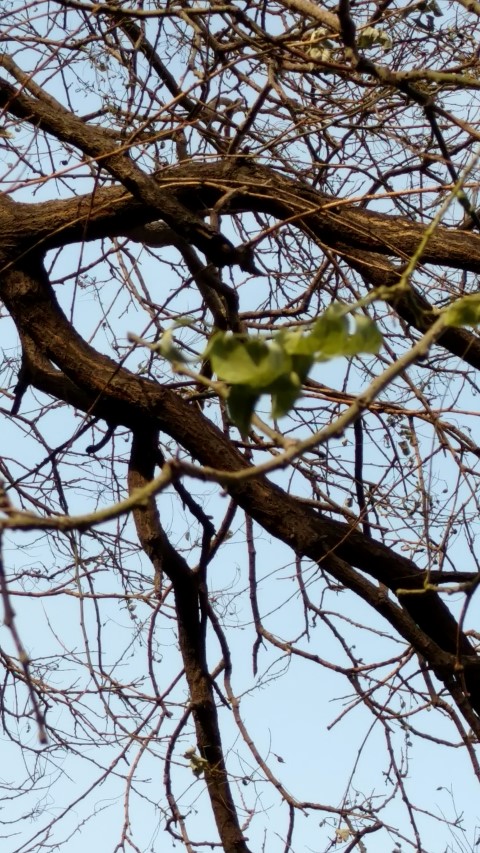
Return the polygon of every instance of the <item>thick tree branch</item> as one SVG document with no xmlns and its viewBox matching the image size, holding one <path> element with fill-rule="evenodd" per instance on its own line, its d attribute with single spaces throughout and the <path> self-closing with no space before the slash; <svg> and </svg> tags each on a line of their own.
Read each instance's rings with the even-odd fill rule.
<svg viewBox="0 0 480 853">
<path fill-rule="evenodd" d="M 324 246 L 344 252 L 348 263 L 348 252 L 346 247 L 406 259 L 414 253 L 425 231 L 423 224 L 391 215 L 376 213 L 318 192 L 305 184 L 245 158 L 209 163 L 187 162 L 157 173 L 155 179 L 143 173 L 122 155 L 116 155 L 122 162 L 118 177 L 135 196 L 118 187 L 105 187 L 85 196 L 64 201 L 53 201 L 34 205 L 14 204 L 4 199 L 0 205 L 0 232 L 6 248 L 12 250 L 21 243 L 23 247 L 40 246 L 45 250 L 81 240 L 128 234 L 134 221 L 135 226 L 162 218 L 205 252 L 213 238 L 209 227 L 199 217 L 197 211 L 208 210 L 229 194 L 221 213 L 262 212 L 283 220 L 291 221 Z M 422 256 L 422 262 L 476 272 L 480 272 L 480 235 L 440 226 L 430 240 Z M 234 248 L 219 250 L 215 262 L 221 265 L 240 262 Z M 198 236 L 203 228 L 208 232 L 207 244 Z M 108 147 L 103 144 L 107 156 L 113 157 L 110 141 Z M 193 240 L 196 227 L 201 230 Z"/>
<path fill-rule="evenodd" d="M 137 507 L 133 513 L 140 544 L 158 572 L 159 565 L 172 583 L 179 631 L 179 641 L 186 678 L 189 686 L 191 707 L 196 729 L 198 747 L 201 755 L 206 761 L 205 778 L 220 839 L 225 853 L 250 853 L 240 827 L 224 761 L 215 697 L 206 657 L 206 637 L 203 623 L 200 617 L 202 595 L 206 596 L 206 588 L 198 575 L 191 571 L 183 557 L 171 544 L 162 527 L 154 498 L 146 506 Z M 134 430 L 128 477 L 128 485 L 131 492 L 144 487 L 153 479 L 157 454 L 158 431 L 153 427 Z"/>
<path fill-rule="evenodd" d="M 38 258 L 16 270 L 4 271 L 0 288 L 0 295 L 22 331 L 35 341 L 42 357 L 53 361 L 68 378 L 68 394 L 71 402 L 73 387 L 82 388 L 79 403 L 87 396 L 91 401 L 88 411 L 113 423 L 123 424 L 136 431 L 149 423 L 166 432 L 202 464 L 215 467 L 221 458 L 223 470 L 238 471 L 250 467 L 232 444 L 198 409 L 167 388 L 133 374 L 97 352 L 78 335 L 63 315 Z M 326 518 L 300 503 L 277 486 L 263 478 L 237 482 L 228 489 L 239 505 L 267 531 L 287 544 L 298 554 L 319 562 L 333 555 L 373 577 L 396 594 L 398 589 L 422 590 L 425 576 L 417 570 L 413 562 L 342 522 Z M 480 716 L 480 682 L 477 657 L 472 646 L 437 593 L 431 590 L 401 595 L 402 606 L 420 630 L 417 636 L 405 627 L 403 636 L 422 653 L 440 675 L 437 654 L 440 649 L 451 656 L 453 676 Z M 47 371 L 44 383 L 41 364 L 37 370 L 31 368 L 31 382 L 48 393 L 51 371 Z M 434 644 L 428 652 L 425 642 Z M 61 391 L 55 376 L 57 394 Z"/>
<path fill-rule="evenodd" d="M 228 239 L 207 224 L 195 213 L 179 201 L 153 177 L 143 172 L 128 156 L 129 147 L 136 142 L 135 134 L 123 144 L 116 146 L 109 136 L 101 128 L 88 124 L 62 107 L 28 96 L 0 78 L 0 105 L 14 115 L 36 126 L 40 125 L 42 129 L 62 141 L 74 146 L 97 162 L 147 207 L 156 209 L 159 216 L 206 254 L 210 261 L 220 266 L 236 262 L 247 271 L 255 272 L 251 252 L 241 248 L 236 249 Z"/>
</svg>

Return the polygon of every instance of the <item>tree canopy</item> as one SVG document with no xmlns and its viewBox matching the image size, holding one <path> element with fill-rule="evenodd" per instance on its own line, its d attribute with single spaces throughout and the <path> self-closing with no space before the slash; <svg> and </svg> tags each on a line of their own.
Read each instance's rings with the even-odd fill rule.
<svg viewBox="0 0 480 853">
<path fill-rule="evenodd" d="M 440 788 L 455 765 L 471 789 L 480 778 L 480 634 L 477 629 L 479 459 L 478 420 L 480 217 L 476 206 L 479 169 L 480 4 L 473 1 L 342 0 L 324 5 L 308 0 L 240 0 L 234 2 L 41 0 L 4 0 L 0 14 L 0 134 L 2 190 L 0 201 L 0 288 L 3 360 L 1 453 L 2 737 L 9 765 L 3 782 L 12 811 L 1 820 L 2 851 L 71 850 L 109 822 L 101 850 L 222 849 L 228 853 L 339 849 L 344 851 L 474 849 L 474 816 L 462 824 L 463 793 L 452 783 L 448 808 L 421 794 L 409 768 L 436 759 Z"/>
</svg>

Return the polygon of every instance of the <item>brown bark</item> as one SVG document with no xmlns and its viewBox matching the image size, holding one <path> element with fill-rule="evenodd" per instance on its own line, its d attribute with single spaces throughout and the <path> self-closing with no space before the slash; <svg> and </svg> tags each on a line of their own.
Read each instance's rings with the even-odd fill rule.
<svg viewBox="0 0 480 853">
<path fill-rule="evenodd" d="M 136 507 L 133 514 L 140 543 L 156 570 L 160 566 L 173 585 L 181 654 L 190 693 L 190 704 L 195 724 L 197 742 L 201 757 L 207 761 L 204 774 L 220 839 L 225 853 L 250 853 L 239 823 L 225 765 L 214 692 L 206 658 L 206 624 L 202 617 L 207 599 L 207 591 L 205 583 L 197 573 L 192 572 L 184 559 L 171 544 L 162 527 L 154 499 L 146 506 Z M 131 491 L 143 486 L 153 478 L 157 453 L 158 431 L 154 427 L 134 430 L 128 477 L 128 484 Z"/>
<path fill-rule="evenodd" d="M 81 732 L 82 714 L 100 702 L 113 724 L 121 751 L 100 779 L 125 779 L 124 823 L 117 849 L 134 846 L 131 804 L 136 795 L 151 800 L 138 769 L 144 756 L 163 762 L 167 808 L 152 800 L 154 815 L 189 852 L 214 845 L 230 853 L 249 853 L 246 826 L 259 838 L 258 813 L 271 809 L 261 790 L 265 779 L 291 811 L 287 830 L 271 825 L 278 844 L 292 851 L 294 813 L 321 812 L 325 850 L 343 840 L 352 851 L 369 831 L 398 832 L 380 820 L 382 809 L 403 800 L 413 848 L 424 850 L 417 824 L 432 817 L 427 808 L 416 813 L 405 782 L 412 735 L 457 748 L 426 722 L 423 711 L 436 707 L 450 716 L 480 780 L 474 746 L 480 739 L 480 648 L 469 608 L 480 577 L 475 571 L 475 497 L 480 449 L 468 433 L 477 413 L 470 411 L 471 368 L 480 369 L 480 338 L 476 331 L 450 328 L 372 404 L 354 396 L 354 383 L 378 370 L 434 324 L 440 308 L 470 288 L 480 270 L 480 221 L 477 210 L 474 111 L 480 76 L 474 36 L 477 21 L 464 2 L 459 28 L 421 8 L 400 16 L 387 0 L 369 6 L 340 0 L 335 15 L 306 0 L 246 4 L 96 3 L 60 0 L 1 12 L 4 49 L 0 55 L 0 146 L 7 154 L 3 174 L 13 198 L 0 194 L 0 300 L 16 327 L 23 352 L 15 384 L 16 352 L 6 353 L 4 400 L 9 398 L 12 430 L 30 429 L 47 453 L 36 469 L 21 458 L 0 460 L 0 495 L 7 526 L 17 532 L 56 526 L 63 546 L 65 529 L 74 530 L 71 541 L 87 666 L 97 689 L 94 702 L 62 691 L 62 703 Z M 230 332 L 310 323 L 339 294 L 381 321 L 386 346 L 378 357 L 347 365 L 341 392 L 310 379 L 286 429 L 331 427 L 343 405 L 361 410 L 352 447 L 336 453 L 336 440 L 293 459 L 287 472 L 252 477 L 250 459 L 272 458 L 291 433 L 231 438 L 224 403 L 199 381 L 214 375 L 207 359 L 198 375 L 164 380 L 163 366 L 146 345 L 136 374 L 126 369 L 140 352 L 127 353 L 114 322 L 140 305 L 149 341 L 192 306 L 192 348 L 212 327 Z M 298 801 L 271 771 L 275 736 L 266 760 L 244 725 L 230 677 L 248 665 L 243 647 L 228 646 L 237 591 L 212 562 L 243 511 L 249 589 L 239 592 L 252 613 L 253 672 L 259 688 L 278 671 L 269 659 L 262 674 L 259 648 L 278 649 L 290 661 L 315 660 L 321 692 L 325 670 L 344 679 L 349 695 L 332 727 L 357 706 L 370 713 L 387 740 L 386 798 L 362 796 L 364 738 L 339 806 Z M 121 516 L 116 534 L 92 528 L 91 516 L 54 521 L 17 510 L 34 506 L 39 513 L 69 513 L 69 500 L 95 494 L 109 462 L 111 483 L 121 494 L 126 434 L 133 440 L 128 469 L 128 490 L 144 487 L 163 464 L 195 534 L 185 532 L 188 553 L 201 555 L 194 569 L 170 540 L 154 498 L 132 510 L 140 547 L 154 568 L 131 570 L 129 522 Z M 153 690 L 112 678 L 127 658 L 117 654 L 110 676 L 101 584 L 111 566 L 119 572 L 120 592 L 140 642 L 149 625 L 146 666 Z M 255 552 L 257 536 L 272 537 L 294 552 L 299 611 L 290 610 L 290 580 L 283 575 L 279 609 Z M 70 563 L 56 572 L 12 569 L 12 595 L 69 595 Z M 201 786 L 176 788 L 177 745 L 191 721 L 205 766 Z M 464 228 L 439 226 L 430 237 L 408 286 L 395 288 L 451 185 L 457 188 L 449 216 L 464 217 Z M 31 694 L 29 707 L 14 708 L 13 720 L 27 721 L 37 693 L 47 709 L 57 696 L 43 673 L 53 671 L 40 657 L 30 680 L 26 651 L 16 643 Z M 238 789 L 222 744 L 221 725 L 231 715 L 255 761 L 251 774 L 240 748 Z M 208 794 L 219 838 L 191 840 L 187 826 L 199 790 Z M 58 452 L 48 417 L 59 400 L 86 416 Z M 181 658 L 170 686 L 158 663 L 163 651 L 163 626 L 170 617 Z M 229 494 L 229 506 L 217 530 L 208 509 L 203 478 Z M 92 296 L 101 300 L 92 316 L 91 341 L 107 341 L 107 356 L 82 337 L 85 302 Z M 22 748 L 22 730 L 12 731 L 7 678 L 19 676 L 4 653 L 6 733 Z M 115 553 L 111 562 L 91 571 L 89 549 L 107 550 L 111 534 Z M 356 624 L 359 608 L 344 589 L 358 597 L 389 624 L 383 632 L 373 614 Z M 45 845 L 72 805 L 26 843 Z M 214 631 L 223 659 L 211 674 L 206 632 Z M 311 498 L 298 498 L 272 480 L 292 474 L 291 489 L 306 482 Z M 81 443 L 92 428 L 93 438 L 81 488 Z M 90 652 L 89 602 L 95 608 L 97 659 Z M 54 399 L 32 413 L 30 387 Z M 365 305 L 364 294 L 381 287 L 386 306 Z M 369 210 L 382 205 L 413 213 L 410 219 Z M 134 763 L 117 774 L 117 761 L 138 747 Z M 456 590 L 464 606 L 458 619 L 447 606 Z M 14 613 L 8 602 L 10 573 L 2 581 L 11 631 Z M 339 645 L 312 650 L 306 645 L 329 636 Z M 30 189 L 48 202 L 17 202 Z M 137 598 L 153 617 L 136 622 Z M 79 558 L 76 535 L 86 536 L 85 560 Z M 47 264 L 59 275 L 57 296 Z M 458 483 L 446 481 L 454 464 Z M 82 244 L 102 240 L 98 251 Z M 456 377 L 444 394 L 445 377 Z"/>
<path fill-rule="evenodd" d="M 384 256 L 406 259 L 415 251 L 424 232 L 423 224 L 370 211 L 322 194 L 302 183 L 244 157 L 211 163 L 183 163 L 152 176 L 144 173 L 128 158 L 128 141 L 116 147 L 110 135 L 76 117 L 50 99 L 35 98 L 0 80 L 0 105 L 24 120 L 37 124 L 60 140 L 72 144 L 97 161 L 123 186 L 97 188 L 90 196 L 35 205 L 17 204 L 5 198 L 0 205 L 0 234 L 3 267 L 0 294 L 15 322 L 25 345 L 25 368 L 33 385 L 113 424 L 122 424 L 132 429 L 162 429 L 203 465 L 230 471 L 244 471 L 249 465 L 228 439 L 194 406 L 169 389 L 132 374 L 92 348 L 76 332 L 61 311 L 41 263 L 45 251 L 70 242 L 130 233 L 133 220 L 137 226 L 162 219 L 172 230 L 204 252 L 209 261 L 218 266 L 238 263 L 245 271 L 255 272 L 251 246 L 237 247 L 203 221 L 202 212 L 219 203 L 221 213 L 260 212 L 292 222 L 323 247 L 328 247 L 362 273 L 371 284 L 395 282 L 399 273 Z M 263 477 L 227 486 L 234 500 L 269 533 L 285 542 L 298 554 L 316 561 L 379 610 L 465 703 L 467 699 L 480 717 L 480 683 L 477 654 L 436 592 L 402 596 L 398 606 L 381 594 L 360 572 L 386 586 L 394 595 L 399 588 L 423 589 L 424 576 L 412 562 L 346 524 L 324 517 L 303 505 Z M 480 271 L 480 236 L 456 230 L 439 227 L 423 252 L 422 262 Z M 422 331 L 432 321 L 431 306 L 414 291 L 394 304 L 400 314 Z M 476 336 L 463 331 L 445 332 L 441 343 L 478 367 L 480 361 Z"/>
<path fill-rule="evenodd" d="M 247 210 L 269 214 L 280 220 L 289 219 L 326 246 L 339 251 L 349 261 L 348 248 L 408 259 L 416 250 L 425 230 L 423 223 L 371 211 L 315 191 L 300 181 L 284 176 L 270 168 L 241 157 L 232 162 L 195 163 L 190 161 L 160 171 L 154 178 L 143 173 L 131 164 L 120 170 L 120 180 L 124 181 L 130 193 L 122 187 L 103 187 L 88 195 L 73 199 L 36 204 L 18 204 L 13 208 L 10 199 L 3 199 L 0 206 L 0 233 L 4 249 L 17 247 L 21 239 L 25 247 L 35 245 L 46 250 L 71 242 L 127 233 L 136 224 L 163 219 L 189 238 L 208 255 L 217 251 L 216 261 L 221 265 L 238 262 L 239 257 L 229 242 L 212 250 L 214 235 L 196 213 L 214 206 L 228 192 L 232 191 L 222 213 L 237 213 Z M 480 271 L 480 236 L 474 233 L 440 226 L 430 240 L 422 256 L 422 262 L 476 272 Z M 123 175 L 130 175 L 130 167 L 134 174 L 129 181 Z"/>
<path fill-rule="evenodd" d="M 29 366 L 32 384 L 49 394 L 54 387 L 56 395 L 74 403 L 75 389 L 79 389 L 77 406 L 84 409 L 86 398 L 90 401 L 88 411 L 114 424 L 122 424 L 136 431 L 147 423 L 167 433 L 203 465 L 236 472 L 248 468 L 248 463 L 225 436 L 203 414 L 198 407 L 167 388 L 132 374 L 92 348 L 75 332 L 62 313 L 39 261 L 31 260 L 21 268 L 6 270 L 2 277 L 0 295 L 20 328 L 35 344 L 42 357 L 54 363 L 68 380 L 64 396 L 56 373 L 45 367 L 45 361 L 31 356 Z M 414 563 L 344 523 L 324 517 L 303 505 L 265 478 L 243 480 L 227 487 L 231 495 L 264 529 L 287 544 L 297 553 L 325 565 L 341 583 L 351 586 L 386 616 L 396 629 L 430 664 L 440 678 L 453 678 L 480 716 L 480 682 L 477 657 L 472 646 L 437 593 L 430 591 L 415 595 L 402 595 L 403 614 L 390 602 L 382 600 L 349 566 L 355 567 L 386 586 L 395 594 L 399 588 L 422 589 L 425 575 L 417 570 Z"/>
</svg>

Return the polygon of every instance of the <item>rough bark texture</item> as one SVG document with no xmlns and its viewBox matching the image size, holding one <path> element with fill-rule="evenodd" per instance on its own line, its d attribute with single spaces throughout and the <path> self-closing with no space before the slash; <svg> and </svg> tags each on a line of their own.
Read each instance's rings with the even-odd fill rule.
<svg viewBox="0 0 480 853">
<path fill-rule="evenodd" d="M 423 223 L 372 212 L 318 192 L 300 181 L 253 161 L 248 155 L 212 162 L 185 162 L 152 176 L 144 173 L 106 132 L 79 119 L 51 99 L 43 100 L 0 80 L 0 107 L 96 159 L 117 183 L 85 196 L 32 204 L 18 203 L 4 196 L 0 201 L 0 296 L 17 327 L 23 346 L 22 386 L 30 385 L 112 425 L 124 425 L 135 436 L 128 480 L 132 489 L 145 484 L 154 475 L 157 431 L 165 432 L 199 464 L 229 472 L 247 471 L 250 462 L 196 404 L 173 389 L 134 374 L 88 345 L 61 310 L 43 265 L 46 251 L 72 243 L 124 235 L 141 240 L 143 226 L 161 220 L 182 240 L 204 252 L 207 262 L 220 268 L 234 264 L 255 276 L 254 245 L 236 246 L 203 220 L 206 211 L 217 206 L 217 213 L 260 212 L 291 223 L 360 272 L 369 287 L 397 284 L 400 269 L 390 259 L 406 261 L 415 251 L 424 232 Z M 296 554 L 311 560 L 374 607 L 413 648 L 449 689 L 472 728 L 480 734 L 480 660 L 473 645 L 436 591 L 398 595 L 398 590 L 422 590 L 426 577 L 414 562 L 348 524 L 316 512 L 263 476 L 225 485 L 232 499 L 269 534 L 287 544 Z M 206 660 L 203 616 L 207 598 L 206 586 L 168 541 L 153 503 L 134 511 L 140 543 L 156 568 L 161 565 L 174 587 L 180 642 L 199 748 L 208 765 L 205 776 L 223 850 L 231 853 L 249 850 L 238 820 L 224 762 L 214 693 Z M 439 227 L 422 254 L 422 262 L 480 273 L 480 235 Z M 421 332 L 430 327 L 435 315 L 427 299 L 414 290 L 390 302 L 397 315 Z M 474 367 L 480 368 L 480 344 L 475 333 L 452 329 L 443 333 L 439 344 Z"/>
<path fill-rule="evenodd" d="M 140 543 L 156 570 L 160 567 L 173 585 L 179 633 L 179 642 L 190 694 L 190 705 L 195 724 L 198 748 L 201 756 L 207 763 L 204 772 L 213 812 L 224 850 L 228 853 L 250 853 L 239 823 L 226 772 L 218 720 L 215 695 L 206 660 L 205 638 L 206 620 L 201 616 L 208 600 L 206 586 L 199 573 L 192 572 L 184 559 L 171 544 L 162 528 L 158 512 L 153 499 L 147 506 L 137 507 L 134 511 L 135 522 Z M 158 432 L 154 429 L 143 428 L 134 431 L 128 478 L 129 486 L 132 490 L 146 485 L 154 477 Z"/>
<path fill-rule="evenodd" d="M 43 364 L 30 360 L 29 367 L 32 385 L 48 393 L 55 386 L 56 395 L 73 404 L 73 389 L 78 389 L 78 408 L 84 408 L 88 399 L 88 413 L 104 418 L 109 424 L 122 424 L 132 429 L 148 421 L 168 434 L 203 465 L 236 472 L 249 464 L 222 433 L 201 413 L 196 405 L 186 401 L 169 389 L 133 375 L 93 349 L 73 330 L 60 308 L 39 259 L 30 255 L 3 271 L 1 289 L 2 299 L 16 321 L 21 332 L 34 342 L 38 353 L 57 367 L 67 380 L 64 393 L 58 375 L 44 370 Z M 352 585 L 354 578 L 342 562 L 328 561 L 331 554 L 354 566 L 386 586 L 394 593 L 400 588 L 422 588 L 424 577 L 412 562 L 342 522 L 326 518 L 300 504 L 278 487 L 262 477 L 229 486 L 230 495 L 266 530 L 292 547 L 296 553 L 327 564 L 343 584 Z M 477 657 L 469 640 L 462 633 L 447 607 L 434 591 L 417 596 L 402 595 L 403 615 L 395 608 L 384 606 L 385 613 L 394 626 L 429 662 L 440 677 L 453 676 L 480 716 L 480 681 Z"/>
</svg>

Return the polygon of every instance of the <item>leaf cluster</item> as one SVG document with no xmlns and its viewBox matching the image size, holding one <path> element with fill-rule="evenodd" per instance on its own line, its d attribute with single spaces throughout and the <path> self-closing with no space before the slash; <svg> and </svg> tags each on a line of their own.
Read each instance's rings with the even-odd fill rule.
<svg viewBox="0 0 480 853">
<path fill-rule="evenodd" d="M 350 306 L 334 302 L 308 329 L 282 329 L 270 339 L 226 332 L 216 332 L 211 339 L 204 354 L 208 358 L 217 377 L 229 386 L 227 401 L 229 416 L 244 436 L 248 431 L 255 408 L 261 396 L 266 394 L 271 397 L 271 415 L 275 419 L 288 414 L 301 392 L 302 386 L 314 364 L 342 356 L 350 357 L 363 353 L 378 353 L 382 343 L 382 336 L 374 322 L 363 314 L 349 316 Z"/>
</svg>

